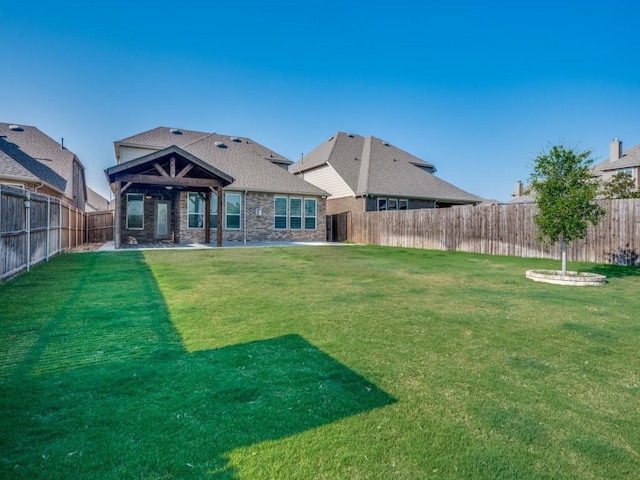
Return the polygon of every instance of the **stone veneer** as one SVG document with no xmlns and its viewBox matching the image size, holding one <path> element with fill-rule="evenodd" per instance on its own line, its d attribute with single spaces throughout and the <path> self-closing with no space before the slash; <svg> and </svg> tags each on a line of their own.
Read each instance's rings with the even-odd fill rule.
<svg viewBox="0 0 640 480">
<path fill-rule="evenodd" d="M 292 240 L 326 241 L 326 199 L 316 196 L 317 205 L 316 230 L 274 230 L 274 196 L 287 196 L 260 192 L 246 192 L 246 198 L 243 192 L 226 192 L 230 193 L 241 193 L 246 204 L 241 207 L 241 227 L 245 224 L 243 216 L 246 212 L 246 222 L 247 228 L 246 241 Z M 187 192 L 181 192 L 179 203 L 179 217 L 180 221 L 177 240 L 181 243 L 202 243 L 205 239 L 204 228 L 192 229 L 187 228 Z M 223 230 L 223 241 L 227 242 L 242 241 L 246 238 L 242 228 L 236 230 Z M 210 235 L 211 243 L 216 243 L 217 229 L 213 228 Z M 299 198 L 303 196 L 290 195 Z M 261 210 L 260 215 L 257 210 Z M 224 215 L 222 221 L 224 225 Z"/>
</svg>

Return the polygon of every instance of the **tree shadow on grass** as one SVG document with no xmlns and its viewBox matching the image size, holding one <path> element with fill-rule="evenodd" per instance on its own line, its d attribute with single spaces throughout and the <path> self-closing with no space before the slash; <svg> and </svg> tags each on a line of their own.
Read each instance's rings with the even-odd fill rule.
<svg viewBox="0 0 640 480">
<path fill-rule="evenodd" d="M 593 273 L 597 274 L 604 275 L 608 278 L 622 278 L 627 277 L 640 276 L 640 266 L 610 265 L 595 265 L 591 267 L 583 270 L 589 273 Z"/>
<path fill-rule="evenodd" d="M 189 354 L 184 350 L 152 275 L 137 252 L 116 255 L 88 254 L 64 259 L 77 268 L 66 268 L 60 261 L 51 266 L 63 269 L 54 276 L 65 279 L 54 315 L 40 326 L 38 338 L 27 343 L 3 378 L 0 399 L 3 435 L 0 441 L 0 477 L 13 478 L 235 478 L 226 455 L 236 448 L 292 435 L 396 402 L 393 398 L 298 335 L 290 335 Z M 22 279 L 16 288 L 47 287 L 35 271 L 33 277 Z M 26 320 L 9 317 L 19 331 Z M 10 287 L 2 295 L 14 294 Z"/>
</svg>

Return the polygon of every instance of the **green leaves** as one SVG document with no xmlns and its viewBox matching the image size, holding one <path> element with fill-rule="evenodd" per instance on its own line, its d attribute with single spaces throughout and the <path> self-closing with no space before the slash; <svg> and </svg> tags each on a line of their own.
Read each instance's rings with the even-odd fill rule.
<svg viewBox="0 0 640 480">
<path fill-rule="evenodd" d="M 563 240 L 567 242 L 584 237 L 590 224 L 598 224 L 605 211 L 594 202 L 598 192 L 598 184 L 592 179 L 590 167 L 593 162 L 590 149 L 583 152 L 561 145 L 553 145 L 548 152 L 542 152 L 535 160 L 534 168 L 530 178 L 530 184 L 536 195 L 539 211 L 535 218 L 541 239 L 550 244 Z"/>
<path fill-rule="evenodd" d="M 640 198 L 640 190 L 636 189 L 636 184 L 631 174 L 624 172 L 618 172 L 607 181 L 603 183 L 601 194 L 608 199 L 619 199 Z"/>
</svg>

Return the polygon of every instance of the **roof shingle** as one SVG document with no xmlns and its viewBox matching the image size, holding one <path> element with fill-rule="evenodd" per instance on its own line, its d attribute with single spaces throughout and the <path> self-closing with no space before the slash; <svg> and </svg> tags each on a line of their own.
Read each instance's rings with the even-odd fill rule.
<svg viewBox="0 0 640 480">
<path fill-rule="evenodd" d="M 309 170 L 328 164 L 332 166 L 356 195 L 398 196 L 464 203 L 481 202 L 482 198 L 471 194 L 433 175 L 435 167 L 431 164 L 374 136 L 365 137 L 339 132 L 317 147 L 305 157 L 290 167 L 292 174 Z"/>
<path fill-rule="evenodd" d="M 22 125 L 18 128 L 12 124 L 0 123 L 0 149 L 36 177 L 64 193 L 67 197 L 74 198 L 73 186 L 70 180 L 73 176 L 73 165 L 75 160 L 83 168 L 74 153 L 67 149 L 35 127 Z M 10 168 L 5 164 L 5 168 Z"/>
<path fill-rule="evenodd" d="M 173 133 L 174 129 L 166 127 L 158 127 L 116 142 L 116 145 L 152 148 L 160 150 L 174 145 L 231 176 L 234 180 L 228 189 L 321 196 L 328 193 L 302 180 L 278 165 L 293 163 L 281 155 L 248 138 L 179 129 L 179 133 Z"/>
</svg>

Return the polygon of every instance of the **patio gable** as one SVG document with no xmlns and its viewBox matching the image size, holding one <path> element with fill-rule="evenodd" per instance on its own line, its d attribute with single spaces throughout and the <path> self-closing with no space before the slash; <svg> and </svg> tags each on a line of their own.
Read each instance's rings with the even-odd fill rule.
<svg viewBox="0 0 640 480">
<path fill-rule="evenodd" d="M 153 191 L 182 191 L 199 192 L 205 200 L 206 218 L 207 224 L 205 230 L 208 238 L 209 228 L 208 223 L 211 206 L 211 193 L 216 192 L 218 204 L 218 224 L 221 224 L 222 204 L 222 189 L 234 181 L 233 177 L 191 154 L 176 146 L 172 146 L 106 169 L 105 173 L 114 193 L 115 199 L 115 212 L 114 238 L 116 248 L 120 248 L 121 234 L 121 226 L 122 198 L 126 191 L 130 189 Z M 222 245 L 222 229 L 218 229 L 217 244 Z"/>
<path fill-rule="evenodd" d="M 110 184 L 121 183 L 122 192 L 134 184 L 143 185 L 153 185 L 163 187 L 187 188 L 193 191 L 206 191 L 210 188 L 215 188 L 228 185 L 234 181 L 232 177 L 204 161 L 176 146 L 172 146 L 109 168 L 105 172 Z"/>
</svg>

